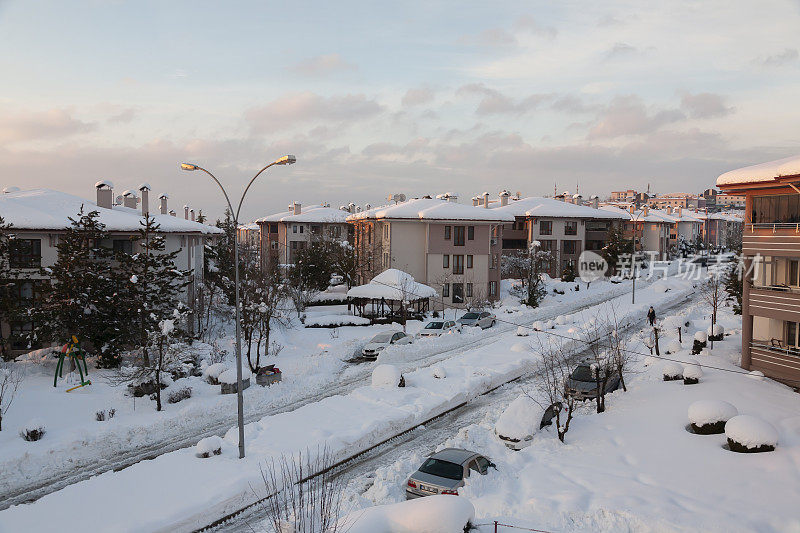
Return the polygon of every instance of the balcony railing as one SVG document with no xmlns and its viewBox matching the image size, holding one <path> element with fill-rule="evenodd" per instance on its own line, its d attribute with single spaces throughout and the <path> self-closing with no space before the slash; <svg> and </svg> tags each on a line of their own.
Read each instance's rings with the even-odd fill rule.
<svg viewBox="0 0 800 533">
<path fill-rule="evenodd" d="M 800 223 L 750 223 L 746 225 L 750 227 L 750 232 L 754 232 L 756 228 L 757 229 L 772 229 L 774 234 L 778 229 L 794 229 L 796 233 L 800 233 Z"/>
<path fill-rule="evenodd" d="M 762 290 L 789 293 L 793 293 L 800 294 L 800 287 L 792 287 L 784 284 L 764 285 L 759 285 L 753 284 L 752 288 L 756 290 Z"/>
<path fill-rule="evenodd" d="M 751 350 L 752 349 L 764 350 L 779 355 L 790 356 L 800 358 L 800 347 L 786 346 L 786 343 L 780 339 L 773 338 L 773 339 L 767 341 L 763 340 L 755 340 L 750 343 Z"/>
</svg>

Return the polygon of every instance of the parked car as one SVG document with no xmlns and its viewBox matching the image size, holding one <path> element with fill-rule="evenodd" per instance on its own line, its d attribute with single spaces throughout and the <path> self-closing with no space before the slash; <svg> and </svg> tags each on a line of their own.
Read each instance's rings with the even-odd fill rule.
<svg viewBox="0 0 800 533">
<path fill-rule="evenodd" d="M 494 314 L 487 311 L 482 311 L 478 312 L 470 312 L 466 313 L 457 321 L 460 326 L 476 326 L 485 329 L 489 327 L 493 327 L 496 323 L 496 317 Z"/>
<path fill-rule="evenodd" d="M 464 486 L 464 480 L 474 473 L 487 475 L 489 468 L 496 467 L 489 459 L 477 453 L 462 449 L 448 448 L 434 454 L 425 461 L 422 466 L 408 478 L 406 485 L 406 499 L 413 499 L 430 495 L 445 494 L 458 495 L 458 488 Z"/>
<path fill-rule="evenodd" d="M 462 331 L 460 327 L 454 320 L 434 320 L 427 323 L 423 329 L 419 331 L 418 335 L 421 337 L 425 337 L 440 336 L 449 333 L 458 332 Z"/>
<path fill-rule="evenodd" d="M 495 433 L 507 447 L 513 450 L 520 450 L 530 445 L 536 432 L 543 428 L 551 425 L 556 413 L 562 409 L 561 403 L 554 403 L 546 409 L 543 409 L 527 395 L 522 394 L 509 405 L 498 419 L 495 425 Z"/>
<path fill-rule="evenodd" d="M 333 274 L 330 279 L 329 285 L 332 286 L 339 286 L 343 284 L 344 282 L 344 277 L 338 274 Z"/>
<path fill-rule="evenodd" d="M 412 338 L 401 331 L 385 331 L 376 335 L 366 344 L 362 350 L 362 356 L 369 359 L 376 359 L 380 351 L 381 351 L 391 344 L 409 344 L 412 342 Z"/>
<path fill-rule="evenodd" d="M 568 395 L 578 400 L 596 399 L 598 395 L 597 384 L 594 371 L 592 369 L 591 363 L 585 362 L 578 365 L 573 371 L 567 379 L 565 383 L 565 390 Z M 608 380 L 605 386 L 605 393 L 612 392 L 618 388 L 620 384 L 620 375 L 615 371 Z"/>
</svg>

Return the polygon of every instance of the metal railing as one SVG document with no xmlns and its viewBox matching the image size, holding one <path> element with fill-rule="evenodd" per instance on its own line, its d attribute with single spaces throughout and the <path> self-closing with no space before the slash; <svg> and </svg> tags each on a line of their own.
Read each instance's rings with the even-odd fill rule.
<svg viewBox="0 0 800 533">
<path fill-rule="evenodd" d="M 800 233 L 800 223 L 750 223 L 746 225 L 750 227 L 751 234 L 756 229 L 772 229 L 774 234 L 778 229 L 794 229 L 796 233 Z"/>
<path fill-rule="evenodd" d="M 796 293 L 800 294 L 800 287 L 794 287 L 787 285 L 782 284 L 768 285 L 759 285 L 753 284 L 752 289 L 788 293 Z"/>
<path fill-rule="evenodd" d="M 750 346 L 751 350 L 755 348 L 786 356 L 796 357 L 800 358 L 800 348 L 786 346 L 786 343 L 780 339 L 773 338 L 769 340 L 757 340 L 751 341 Z"/>
<path fill-rule="evenodd" d="M 547 530 L 537 529 L 507 524 L 501 523 L 497 521 L 487 523 L 479 524 L 474 524 L 475 527 L 488 526 L 494 526 L 494 533 L 498 533 L 502 530 L 499 528 L 507 528 L 524 531 L 530 532 L 543 533 L 551 533 Z"/>
</svg>

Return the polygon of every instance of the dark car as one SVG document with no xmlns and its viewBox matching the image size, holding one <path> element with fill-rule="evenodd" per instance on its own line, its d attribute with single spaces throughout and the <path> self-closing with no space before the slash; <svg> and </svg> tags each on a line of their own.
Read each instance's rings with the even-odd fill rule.
<svg viewBox="0 0 800 533">
<path fill-rule="evenodd" d="M 590 363 L 580 363 L 573 371 L 567 379 L 565 383 L 565 390 L 568 395 L 578 400 L 596 399 L 598 395 L 597 381 L 594 372 Z M 615 371 L 611 375 L 606 383 L 605 388 L 606 393 L 616 390 L 620 384 L 620 375 Z"/>
<path fill-rule="evenodd" d="M 472 474 L 486 475 L 490 467 L 496 467 L 489 459 L 477 453 L 463 449 L 447 448 L 434 454 L 425 461 L 422 466 L 408 478 L 406 485 L 406 499 L 412 499 L 432 495 L 443 494 L 458 495 L 458 488 L 464 486 L 464 480 Z"/>
</svg>

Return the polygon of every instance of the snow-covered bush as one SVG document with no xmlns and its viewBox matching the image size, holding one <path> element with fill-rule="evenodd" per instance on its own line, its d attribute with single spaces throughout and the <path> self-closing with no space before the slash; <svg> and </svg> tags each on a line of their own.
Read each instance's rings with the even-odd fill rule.
<svg viewBox="0 0 800 533">
<path fill-rule="evenodd" d="M 653 356 L 645 356 L 643 362 L 646 368 L 653 365 L 660 361 L 660 358 Z"/>
<path fill-rule="evenodd" d="M 683 379 L 683 366 L 677 363 L 673 362 L 665 362 L 662 366 L 663 381 L 679 380 Z"/>
<path fill-rule="evenodd" d="M 510 350 L 513 352 L 517 352 L 522 353 L 529 351 L 531 349 L 530 345 L 523 342 L 518 342 L 511 346 Z"/>
<path fill-rule="evenodd" d="M 368 318 L 351 315 L 324 315 L 305 319 L 305 327 L 310 328 L 331 328 L 345 326 L 365 326 L 370 325 L 370 321 Z"/>
<path fill-rule="evenodd" d="M 702 376 L 703 372 L 701 368 L 698 364 L 690 364 L 684 366 L 683 373 L 683 380 L 685 385 L 693 384 L 697 384 Z"/>
<path fill-rule="evenodd" d="M 375 367 L 372 374 L 372 387 L 389 388 L 398 387 L 402 376 L 399 369 L 392 365 L 382 364 Z"/>
<path fill-rule="evenodd" d="M 529 335 L 529 331 L 527 327 L 523 326 L 518 326 L 516 333 L 517 336 L 527 336 Z"/>
<path fill-rule="evenodd" d="M 706 332 L 709 340 L 716 341 L 722 341 L 724 337 L 724 329 L 722 325 L 718 324 L 714 324 L 713 329 L 710 325 Z"/>
<path fill-rule="evenodd" d="M 688 409 L 688 418 L 692 428 L 695 433 L 706 435 L 711 434 L 720 434 L 724 432 L 726 422 L 739 414 L 736 407 L 727 402 L 718 400 L 701 400 L 692 403 Z"/>
<path fill-rule="evenodd" d="M 474 508 L 469 499 L 444 495 L 435 495 L 391 504 L 373 506 L 355 512 L 340 519 L 338 530 L 345 530 L 352 533 L 398 532 L 396 533 L 425 532 L 430 533 L 459 532 L 471 530 L 475 512 Z"/>
<path fill-rule="evenodd" d="M 694 338 L 692 350 L 692 355 L 699 355 L 703 348 L 706 348 L 707 344 L 707 334 L 703 331 L 699 331 L 695 333 Z"/>
<path fill-rule="evenodd" d="M 433 377 L 438 379 L 442 379 L 446 378 L 446 373 L 443 367 L 438 366 L 434 366 L 431 371 Z"/>
<path fill-rule="evenodd" d="M 203 376 L 207 382 L 213 385 L 219 384 L 219 376 L 227 369 L 227 365 L 221 362 L 220 362 L 209 365 L 204 371 Z"/>
<path fill-rule="evenodd" d="M 32 419 L 25 425 L 19 431 L 21 437 L 25 440 L 31 442 L 40 440 L 46 432 L 44 422 L 38 419 Z"/>
<path fill-rule="evenodd" d="M 208 458 L 214 455 L 220 455 L 222 447 L 223 441 L 219 436 L 214 435 L 202 439 L 195 445 L 196 456 L 200 458 Z"/>
<path fill-rule="evenodd" d="M 778 432 L 772 425 L 764 420 L 752 415 L 738 415 L 728 420 L 725 426 L 725 434 L 727 438 L 729 448 L 733 451 L 744 453 L 751 453 L 758 452 L 773 451 L 778 441 Z"/>
<path fill-rule="evenodd" d="M 563 325 L 567 324 L 567 319 L 564 315 L 560 315 L 555 319 L 555 323 L 558 325 Z"/>
<path fill-rule="evenodd" d="M 220 384 L 235 385 L 237 382 L 237 372 L 235 368 L 231 368 L 226 370 L 219 374 L 217 379 Z M 250 379 L 251 375 L 251 371 L 246 367 L 242 369 L 242 380 L 243 382 Z"/>
<path fill-rule="evenodd" d="M 677 340 L 673 340 L 666 348 L 666 354 L 673 354 L 679 352 L 682 348 L 681 344 Z"/>
<path fill-rule="evenodd" d="M 553 329 L 555 328 L 555 324 L 553 320 L 547 320 L 549 321 L 545 322 L 545 329 Z"/>
<path fill-rule="evenodd" d="M 694 336 L 694 340 L 704 344 L 707 342 L 707 333 L 702 331 L 697 331 Z"/>
<path fill-rule="evenodd" d="M 168 403 L 174 404 L 179 402 L 192 396 L 192 387 L 183 387 L 179 389 L 170 393 L 167 399 Z"/>
<path fill-rule="evenodd" d="M 116 410 L 113 408 L 106 410 L 100 410 L 95 413 L 95 417 L 96 421 L 102 421 L 109 420 L 115 416 Z"/>
<path fill-rule="evenodd" d="M 532 325 L 532 329 L 536 331 L 542 331 L 546 328 L 545 324 L 541 321 L 535 321 Z"/>
</svg>

